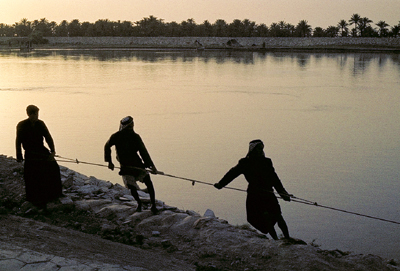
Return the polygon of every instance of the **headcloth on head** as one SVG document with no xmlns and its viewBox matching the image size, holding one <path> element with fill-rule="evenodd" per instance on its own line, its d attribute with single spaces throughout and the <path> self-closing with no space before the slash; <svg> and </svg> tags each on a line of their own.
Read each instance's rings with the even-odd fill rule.
<svg viewBox="0 0 400 271">
<path fill-rule="evenodd" d="M 258 139 L 256 140 L 254 140 L 249 143 L 249 152 L 251 152 L 256 146 L 260 144 L 264 145 L 262 141 Z"/>
<path fill-rule="evenodd" d="M 124 118 L 120 121 L 120 126 L 119 131 L 123 130 L 124 129 L 130 125 L 131 124 L 133 124 L 133 118 L 130 116 L 128 116 Z"/>
<path fill-rule="evenodd" d="M 257 139 L 256 140 L 252 140 L 249 144 L 249 150 L 247 156 L 249 156 L 255 148 L 259 145 L 260 145 L 264 146 L 263 142 L 261 140 Z"/>
</svg>

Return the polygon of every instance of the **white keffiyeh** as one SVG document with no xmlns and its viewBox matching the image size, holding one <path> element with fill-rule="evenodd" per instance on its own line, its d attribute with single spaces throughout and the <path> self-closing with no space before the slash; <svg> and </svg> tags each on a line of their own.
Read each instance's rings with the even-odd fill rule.
<svg viewBox="0 0 400 271">
<path fill-rule="evenodd" d="M 128 116 L 124 118 L 120 121 L 120 126 L 119 131 L 123 130 L 124 129 L 129 126 L 129 125 L 133 123 L 133 118 L 130 116 Z"/>
<path fill-rule="evenodd" d="M 251 152 L 254 148 L 260 144 L 263 145 L 263 142 L 260 140 L 254 140 L 250 142 L 249 145 L 249 152 Z"/>
<path fill-rule="evenodd" d="M 254 140 L 249 143 L 249 150 L 247 156 L 248 157 L 250 156 L 252 152 L 257 146 L 261 145 L 263 149 L 264 145 L 263 142 L 261 140 L 257 139 L 258 140 Z M 263 153 L 262 151 L 263 155 L 265 155 L 264 152 Z"/>
</svg>

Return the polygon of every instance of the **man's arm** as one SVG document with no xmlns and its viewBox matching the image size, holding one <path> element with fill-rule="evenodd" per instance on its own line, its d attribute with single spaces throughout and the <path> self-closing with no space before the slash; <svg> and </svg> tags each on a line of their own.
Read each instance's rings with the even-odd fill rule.
<svg viewBox="0 0 400 271">
<path fill-rule="evenodd" d="M 111 136 L 109 140 L 106 143 L 104 147 L 104 158 L 105 162 L 108 162 L 108 168 L 112 170 L 114 170 L 114 165 L 112 161 L 111 152 L 111 147 L 114 145 L 113 140 L 113 136 Z"/>
<path fill-rule="evenodd" d="M 22 162 L 23 161 L 22 148 L 21 149 L 22 141 L 22 129 L 21 124 L 19 124 L 17 125 L 16 134 L 16 139 L 15 143 L 16 149 L 16 157 L 18 162 Z"/>
<path fill-rule="evenodd" d="M 230 169 L 223 177 L 219 182 L 214 184 L 214 187 L 218 188 L 216 189 L 221 189 L 227 185 L 231 182 L 241 174 L 243 173 L 241 163 L 239 162 L 236 166 Z"/>
<path fill-rule="evenodd" d="M 55 155 L 55 146 L 54 141 L 47 127 L 43 121 L 42 124 L 43 133 L 45 140 L 49 147 L 52 154 Z"/>
<path fill-rule="evenodd" d="M 273 186 L 281 197 L 282 197 L 282 199 L 286 201 L 290 201 L 290 196 L 288 192 L 287 192 L 283 186 L 281 181 L 276 173 L 272 163 L 272 161 L 271 160 L 270 165 L 272 169 Z"/>
<path fill-rule="evenodd" d="M 157 171 L 157 170 L 153 162 L 147 149 L 144 144 L 144 143 L 139 135 L 137 135 L 138 137 L 139 149 L 139 153 L 143 161 L 146 168 L 150 168 L 155 174 Z"/>
</svg>

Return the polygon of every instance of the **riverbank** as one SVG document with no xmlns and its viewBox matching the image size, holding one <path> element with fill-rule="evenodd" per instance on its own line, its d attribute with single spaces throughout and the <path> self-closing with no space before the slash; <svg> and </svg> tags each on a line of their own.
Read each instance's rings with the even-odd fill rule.
<svg viewBox="0 0 400 271">
<path fill-rule="evenodd" d="M 181 210 L 157 200 L 158 215 L 153 215 L 148 208 L 149 195 L 143 191 L 139 194 L 145 203 L 145 211 L 135 213 L 136 203 L 128 190 L 119 185 L 80 174 L 65 167 L 61 167 L 64 197 L 48 205 L 47 213 L 37 209 L 25 200 L 23 173 L 23 166 L 10 157 L 0 156 L 0 216 L 3 223 L 2 228 L 0 252 L 6 248 L 7 243 L 13 247 L 17 246 L 44 254 L 71 259 L 81 264 L 89 261 L 118 265 L 119 270 L 399 270 L 399 261 L 395 259 L 384 259 L 379 256 L 356 254 L 338 249 L 332 251 L 322 250 L 313 244 L 307 244 L 297 239 L 290 241 L 284 240 L 274 241 L 257 232 L 247 225 L 233 226 L 223 219 L 216 217 L 210 209 L 204 215 L 188 210 Z M 0 266 L 5 258 L 1 257 Z"/>
<path fill-rule="evenodd" d="M 43 49 L 59 48 L 64 49 L 102 48 L 117 49 L 181 49 L 212 50 L 223 50 L 284 51 L 290 50 L 315 51 L 367 51 L 400 52 L 400 38 L 364 38 L 342 37 L 331 38 L 323 37 L 295 38 L 297 37 L 191 37 L 44 37 L 48 44 L 34 45 L 34 48 Z M 10 38 L 6 37 L 0 37 L 0 49 L 19 48 L 19 43 L 10 43 Z"/>
</svg>

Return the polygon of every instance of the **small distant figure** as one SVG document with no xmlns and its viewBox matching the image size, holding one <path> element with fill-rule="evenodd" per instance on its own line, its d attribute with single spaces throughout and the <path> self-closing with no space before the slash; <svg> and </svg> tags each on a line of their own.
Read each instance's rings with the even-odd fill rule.
<svg viewBox="0 0 400 271">
<path fill-rule="evenodd" d="M 243 173 L 248 183 L 246 204 L 247 220 L 251 225 L 260 231 L 265 234 L 269 233 L 274 240 L 278 240 L 274 226 L 277 222 L 286 239 L 291 239 L 287 225 L 282 215 L 280 206 L 272 188 L 275 188 L 281 197 L 286 201 L 290 201 L 290 196 L 284 188 L 276 173 L 270 158 L 265 157 L 264 149 L 264 145 L 262 141 L 257 139 L 250 142 L 249 146 L 249 150 L 246 157 L 239 160 L 238 164 L 227 172 L 219 182 L 214 184 L 217 189 L 221 189 Z"/>
<path fill-rule="evenodd" d="M 105 162 L 108 162 L 108 168 L 114 171 L 114 165 L 111 156 L 111 147 L 115 146 L 117 159 L 120 164 L 120 171 L 119 173 L 122 177 L 125 186 L 130 190 L 132 195 L 138 203 L 137 212 L 142 212 L 142 204 L 137 191 L 140 189 L 137 183 L 137 181 L 143 182 L 146 186 L 149 194 L 152 206 L 151 207 L 152 214 L 157 214 L 158 212 L 155 201 L 155 190 L 149 174 L 144 168 L 149 168 L 153 174 L 157 174 L 158 172 L 139 134 L 134 132 L 134 122 L 132 116 L 127 116 L 120 121 L 120 126 L 119 131 L 111 135 L 104 148 Z M 140 157 L 138 154 L 139 151 Z"/>
<path fill-rule="evenodd" d="M 195 40 L 195 45 L 197 50 L 204 50 L 205 48 L 202 43 L 201 43 L 197 40 Z"/>
<path fill-rule="evenodd" d="M 60 173 L 60 169 L 55 159 L 55 147 L 53 139 L 48 129 L 43 121 L 39 119 L 39 108 L 34 105 L 29 105 L 26 110 L 28 117 L 29 118 L 18 123 L 16 135 L 16 153 L 18 163 L 24 160 L 22 153 L 21 144 L 25 151 L 24 176 L 26 195 L 27 200 L 39 208 L 46 209 L 48 202 L 55 200 L 62 196 L 62 186 Z M 44 138 L 50 150 L 45 147 L 43 140 Z"/>
</svg>

